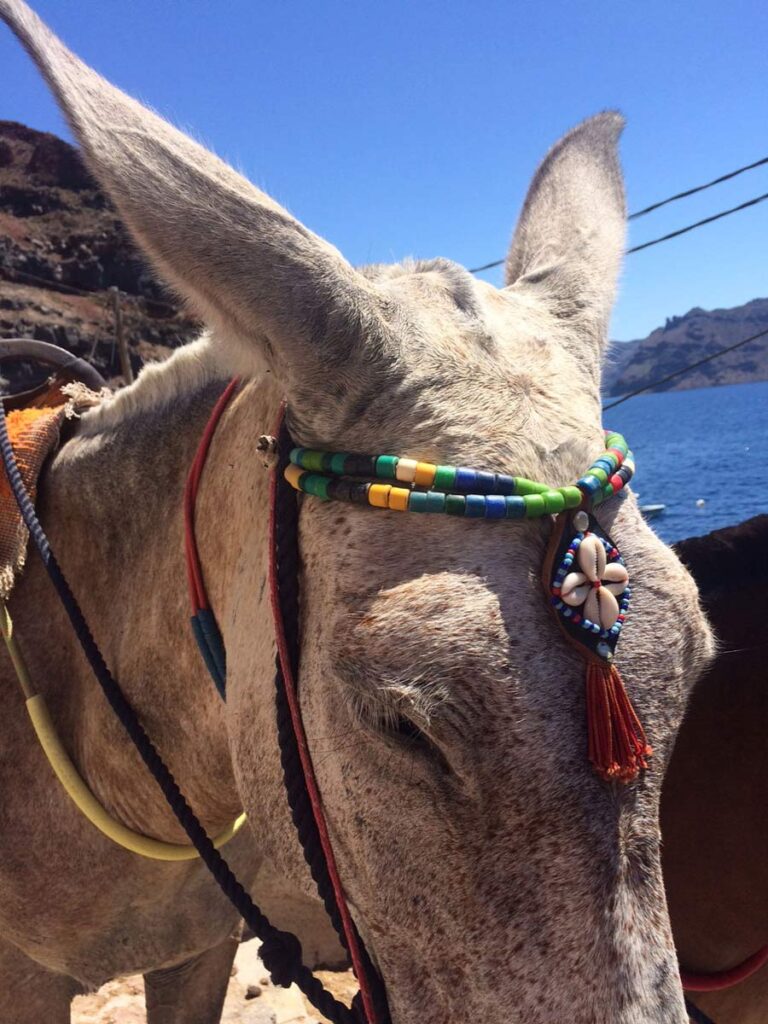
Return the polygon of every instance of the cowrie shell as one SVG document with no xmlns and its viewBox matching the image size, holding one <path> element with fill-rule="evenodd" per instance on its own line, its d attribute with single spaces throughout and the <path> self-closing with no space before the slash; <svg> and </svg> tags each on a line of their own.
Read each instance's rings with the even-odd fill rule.
<svg viewBox="0 0 768 1024">
<path fill-rule="evenodd" d="M 589 581 L 594 583 L 601 580 L 606 566 L 606 554 L 602 543 L 595 535 L 588 535 L 582 540 L 578 550 L 578 563 L 581 570 Z"/>
<path fill-rule="evenodd" d="M 590 586 L 584 574 L 580 572 L 571 572 L 564 578 L 561 588 L 561 598 L 563 602 L 572 607 L 577 607 L 584 603 L 590 591 Z"/>
<path fill-rule="evenodd" d="M 609 630 L 616 622 L 619 614 L 619 606 L 615 596 L 605 587 L 601 586 L 591 589 L 584 606 L 584 614 L 587 619 L 599 625 L 602 630 Z"/>
</svg>

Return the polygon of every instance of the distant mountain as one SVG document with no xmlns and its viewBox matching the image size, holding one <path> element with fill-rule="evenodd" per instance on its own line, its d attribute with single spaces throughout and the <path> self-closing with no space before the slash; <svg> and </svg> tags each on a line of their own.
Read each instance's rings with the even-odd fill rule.
<svg viewBox="0 0 768 1024">
<path fill-rule="evenodd" d="M 696 307 L 684 315 L 668 318 L 664 326 L 656 329 L 647 338 L 613 345 L 604 374 L 604 394 L 619 395 L 643 387 L 716 351 L 768 328 L 768 299 L 754 299 L 744 305 L 730 309 L 717 309 L 709 311 Z M 768 334 L 732 352 L 719 357 L 655 390 L 679 390 L 768 379 Z"/>
</svg>

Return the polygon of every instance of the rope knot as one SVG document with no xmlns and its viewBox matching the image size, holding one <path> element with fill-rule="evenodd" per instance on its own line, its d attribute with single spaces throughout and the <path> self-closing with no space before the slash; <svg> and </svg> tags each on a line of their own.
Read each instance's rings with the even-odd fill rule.
<svg viewBox="0 0 768 1024">
<path fill-rule="evenodd" d="M 303 953 L 301 945 L 296 936 L 287 932 L 277 930 L 263 943 L 259 951 L 259 955 L 270 975 L 274 984 L 287 989 L 295 982 L 303 964 Z"/>
</svg>

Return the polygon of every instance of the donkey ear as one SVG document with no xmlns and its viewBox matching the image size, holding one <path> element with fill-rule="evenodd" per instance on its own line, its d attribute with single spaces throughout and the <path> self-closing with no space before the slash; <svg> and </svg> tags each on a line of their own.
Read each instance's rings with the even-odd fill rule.
<svg viewBox="0 0 768 1024">
<path fill-rule="evenodd" d="M 616 148 L 625 120 L 616 112 L 604 112 L 580 123 L 554 146 L 539 168 L 529 189 L 506 262 L 506 285 L 512 289 L 531 295 L 546 305 L 555 317 L 572 325 L 582 338 L 585 332 L 594 341 L 597 355 L 605 341 L 624 247 L 626 218 L 623 179 Z"/>
<path fill-rule="evenodd" d="M 0 13 L 34 59 L 58 99 L 84 151 L 90 170 L 106 189 L 132 233 L 164 279 L 170 282 L 210 326 L 224 328 L 223 336 L 245 342 L 251 353 L 260 347 L 288 389 L 293 379 L 307 386 L 331 365 L 346 365 L 379 312 L 373 286 L 341 257 L 337 250 L 312 233 L 221 160 L 114 87 L 75 57 L 22 0 L 0 0 Z"/>
</svg>

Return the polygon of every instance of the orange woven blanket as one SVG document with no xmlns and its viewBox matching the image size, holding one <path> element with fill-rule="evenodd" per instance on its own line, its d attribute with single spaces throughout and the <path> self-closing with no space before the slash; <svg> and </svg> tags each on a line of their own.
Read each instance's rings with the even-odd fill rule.
<svg viewBox="0 0 768 1024">
<path fill-rule="evenodd" d="M 34 501 L 38 481 L 45 461 L 58 445 L 61 426 L 65 415 L 67 399 L 56 386 L 44 396 L 52 403 L 43 407 L 16 409 L 7 413 L 7 424 L 16 459 L 25 484 Z M 5 474 L 0 465 L 0 598 L 5 601 L 10 596 L 16 577 L 25 564 L 28 534 Z"/>
</svg>

